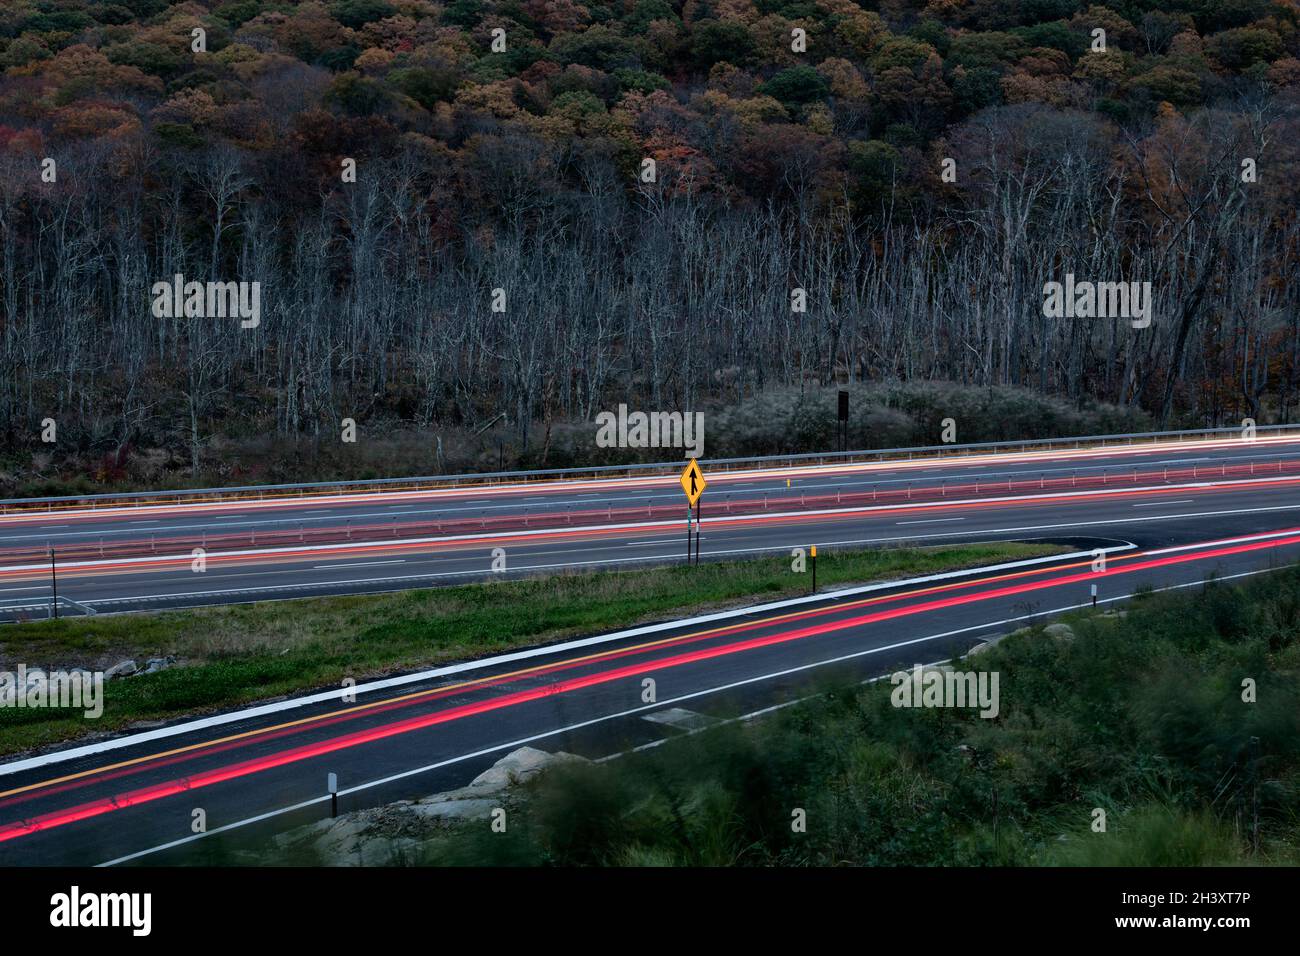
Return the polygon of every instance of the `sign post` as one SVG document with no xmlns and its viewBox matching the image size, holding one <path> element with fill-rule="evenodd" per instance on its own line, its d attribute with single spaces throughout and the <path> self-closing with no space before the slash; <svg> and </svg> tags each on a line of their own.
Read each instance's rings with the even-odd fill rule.
<svg viewBox="0 0 1300 956">
<path fill-rule="evenodd" d="M 695 560 L 698 565 L 699 553 L 699 531 L 700 511 L 699 502 L 707 483 L 697 461 L 692 457 L 680 477 L 680 483 L 688 502 L 687 519 L 687 552 L 688 564 L 691 560 L 690 523 L 690 508 L 695 507 Z"/>
<path fill-rule="evenodd" d="M 700 504 L 698 499 L 695 506 L 695 562 L 697 566 L 699 562 L 700 544 Z"/>
<path fill-rule="evenodd" d="M 691 508 L 689 504 L 686 510 L 686 528 L 687 532 L 686 541 L 687 545 L 686 554 L 688 565 L 690 564 L 692 556 L 692 537 Z"/>
</svg>

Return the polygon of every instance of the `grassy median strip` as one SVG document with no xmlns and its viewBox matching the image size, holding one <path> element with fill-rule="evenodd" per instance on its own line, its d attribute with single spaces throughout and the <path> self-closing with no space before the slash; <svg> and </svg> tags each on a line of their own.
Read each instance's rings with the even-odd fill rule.
<svg viewBox="0 0 1300 956">
<path fill-rule="evenodd" d="M 121 660 L 175 657 L 179 664 L 158 672 L 106 682 L 103 717 L 89 721 L 73 710 L 0 708 L 0 753 L 11 753 L 139 723 L 217 710 L 330 685 L 486 655 L 695 612 L 807 593 L 810 575 L 793 573 L 789 554 L 750 560 L 619 572 L 575 573 L 374 595 L 318 598 L 157 613 L 75 618 L 4 626 L 0 633 L 0 671 L 27 667 L 107 669 Z M 1065 552 L 1068 548 L 1040 543 L 982 543 L 947 547 L 822 552 L 818 560 L 818 588 L 901 578 Z"/>
</svg>

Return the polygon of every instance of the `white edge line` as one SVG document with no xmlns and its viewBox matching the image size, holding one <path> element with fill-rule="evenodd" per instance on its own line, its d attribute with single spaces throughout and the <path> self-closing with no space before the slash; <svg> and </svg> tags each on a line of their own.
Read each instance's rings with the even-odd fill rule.
<svg viewBox="0 0 1300 956">
<path fill-rule="evenodd" d="M 1073 529 L 1090 529 L 1104 526 L 1167 521 L 1172 517 L 1181 518 L 1219 517 L 1295 510 L 1295 504 L 1182 514 L 1175 516 L 1158 515 L 1136 516 L 1092 521 L 1075 520 L 1045 524 L 1000 527 L 932 534 L 916 533 L 817 542 L 823 547 L 922 542 L 932 540 L 957 543 L 956 538 L 985 538 L 998 535 Z M 429 581 L 448 578 L 485 576 L 488 572 L 480 569 L 453 571 L 431 571 L 411 575 L 236 588 L 219 588 L 206 591 L 178 592 L 96 599 L 90 602 L 95 605 L 131 605 L 154 600 L 249 596 L 264 592 L 283 594 L 294 591 L 312 592 L 303 596 L 332 596 L 339 593 L 329 590 L 349 585 L 380 585 L 411 581 Z M 567 568 L 618 566 L 644 562 L 665 562 L 673 555 L 657 554 L 649 556 L 521 566 L 508 570 L 511 576 L 533 571 Z M 790 550 L 791 544 L 703 551 L 710 558 Z M 1296 534 L 1296 528 L 1272 533 L 1225 541 L 1245 541 Z M 1148 552 L 1160 554 L 1206 546 L 1221 541 L 1213 541 Z M 213 606 L 208 603 L 142 610 L 177 610 Z M 379 591 L 356 592 L 363 594 L 393 593 L 405 588 L 394 587 Z M 49 605 L 47 601 L 24 606 L 38 609 Z M 659 542 L 641 542 L 647 548 Z M 255 603 L 260 599 L 252 598 L 247 603 Z"/>
<path fill-rule="evenodd" d="M 983 566 L 913 578 L 881 582 L 694 617 L 638 627 L 461 663 L 381 680 L 346 689 L 352 694 L 362 694 L 478 669 L 683 627 L 688 627 L 825 600 L 829 597 L 849 596 L 887 589 L 1078 558 L 1092 558 L 1097 551 L 1108 553 L 1132 550 L 1137 546 L 1130 544 Z M 95 743 L 0 765 L 0 776 L 216 726 L 338 699 L 342 693 L 341 689 L 313 694 Z M 1265 533 L 1191 544 L 1146 552 L 1149 556 L 1293 535 L 1292 531 Z"/>
<path fill-rule="evenodd" d="M 958 629 L 786 669 L 603 716 L 479 750 L 340 790 L 338 796 L 349 795 L 509 748 L 514 748 L 549 737 L 570 732 L 611 720 L 680 703 L 689 700 L 809 670 L 929 641 L 1040 617 L 1060 614 L 1094 606 L 1090 600 L 1082 603 Z M 328 794 L 283 808 L 101 863 L 99 867 L 112 866 L 271 818 L 329 800 Z M 1219 577 L 1216 581 L 1232 580 L 1282 570 L 1290 564 Z M 1151 589 L 1149 594 L 1205 585 L 1206 581 L 1193 581 Z M 1097 605 L 1131 600 L 1136 592 L 1099 600 Z M 748 717 L 764 713 L 758 710 Z"/>
<path fill-rule="evenodd" d="M 459 673 L 683 627 L 688 627 L 841 597 L 984 573 L 1015 569 L 1044 563 L 1094 557 L 1094 551 L 1081 551 L 940 573 L 913 578 L 882 582 L 730 610 L 689 618 L 663 622 L 509 653 L 385 679 L 358 686 L 316 693 L 104 741 L 0 765 L 0 776 L 178 735 L 319 703 L 340 700 L 342 692 L 358 695 Z M 1101 549 L 1107 553 L 1134 549 L 1135 545 L 1130 544 Z"/>
<path fill-rule="evenodd" d="M 1184 489 L 1204 489 L 1250 485 L 1272 486 L 1297 483 L 1295 475 L 1279 478 L 1254 478 L 1214 481 L 1201 481 L 1177 485 L 1150 485 L 978 498 L 956 498 L 948 500 L 794 511 L 714 515 L 700 520 L 703 527 L 753 520 L 776 522 L 793 518 L 805 519 L 884 514 L 891 512 L 938 510 L 964 505 L 995 506 L 1069 498 L 1113 497 L 1143 492 L 1172 492 Z M 252 557 L 281 556 L 300 556 L 304 559 L 331 552 L 348 552 L 360 547 L 407 548 L 425 545 L 471 544 L 477 541 L 497 541 L 560 534 L 578 534 L 621 531 L 669 532 L 681 526 L 681 519 L 669 519 L 598 525 L 556 525 L 543 528 L 494 531 L 429 537 L 384 539 L 374 538 L 324 544 L 241 549 L 208 553 L 208 561 L 214 564 Z M 114 559 L 108 558 L 66 562 L 59 567 L 66 574 L 107 566 L 120 568 L 132 565 L 189 564 L 193 555 L 174 553 Z M 44 572 L 49 569 L 45 563 L 5 566 L 6 573 Z"/>
</svg>

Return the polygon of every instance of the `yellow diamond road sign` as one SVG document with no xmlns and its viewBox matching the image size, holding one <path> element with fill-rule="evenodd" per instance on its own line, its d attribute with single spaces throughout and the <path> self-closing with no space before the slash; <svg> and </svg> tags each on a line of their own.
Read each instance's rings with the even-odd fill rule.
<svg viewBox="0 0 1300 956">
<path fill-rule="evenodd" d="M 680 477 L 680 482 L 690 505 L 695 506 L 707 485 L 702 472 L 696 460 L 692 458 Z"/>
</svg>

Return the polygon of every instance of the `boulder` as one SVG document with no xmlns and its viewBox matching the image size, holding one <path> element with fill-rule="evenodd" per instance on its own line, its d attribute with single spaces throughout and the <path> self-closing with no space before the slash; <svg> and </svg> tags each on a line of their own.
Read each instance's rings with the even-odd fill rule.
<svg viewBox="0 0 1300 956">
<path fill-rule="evenodd" d="M 560 752 L 552 754 L 529 747 L 521 747 L 497 761 L 493 766 L 476 777 L 469 786 L 469 790 L 493 792 L 525 781 L 558 763 L 569 762 L 583 759 L 571 754 Z"/>
<path fill-rule="evenodd" d="M 424 797 L 418 800 L 405 800 L 379 807 L 346 813 L 335 819 L 320 820 L 274 838 L 274 845 L 281 850 L 301 849 L 332 866 L 380 866 L 419 862 L 427 842 L 440 830 L 468 821 L 489 819 L 493 811 L 509 802 L 508 788 L 525 781 L 557 764 L 585 759 L 565 752 L 551 754 L 525 746 L 506 755 L 464 787 Z"/>
<path fill-rule="evenodd" d="M 105 678 L 108 679 L 131 676 L 137 672 L 138 666 L 134 660 L 128 659 L 119 662 L 105 671 Z"/>
<path fill-rule="evenodd" d="M 499 805 L 499 801 L 481 798 L 475 799 L 453 799 L 437 801 L 421 801 L 410 806 L 410 813 L 421 819 L 436 821 L 450 821 L 488 818 Z"/>
<path fill-rule="evenodd" d="M 1049 637 L 1055 640 L 1068 642 L 1074 640 L 1076 636 L 1073 630 L 1068 624 L 1059 622 L 1048 625 L 1044 629 L 1044 634 Z"/>
<path fill-rule="evenodd" d="M 174 664 L 176 659 L 170 655 L 166 657 L 149 659 L 142 673 L 146 674 L 155 673 L 169 667 Z"/>
</svg>

